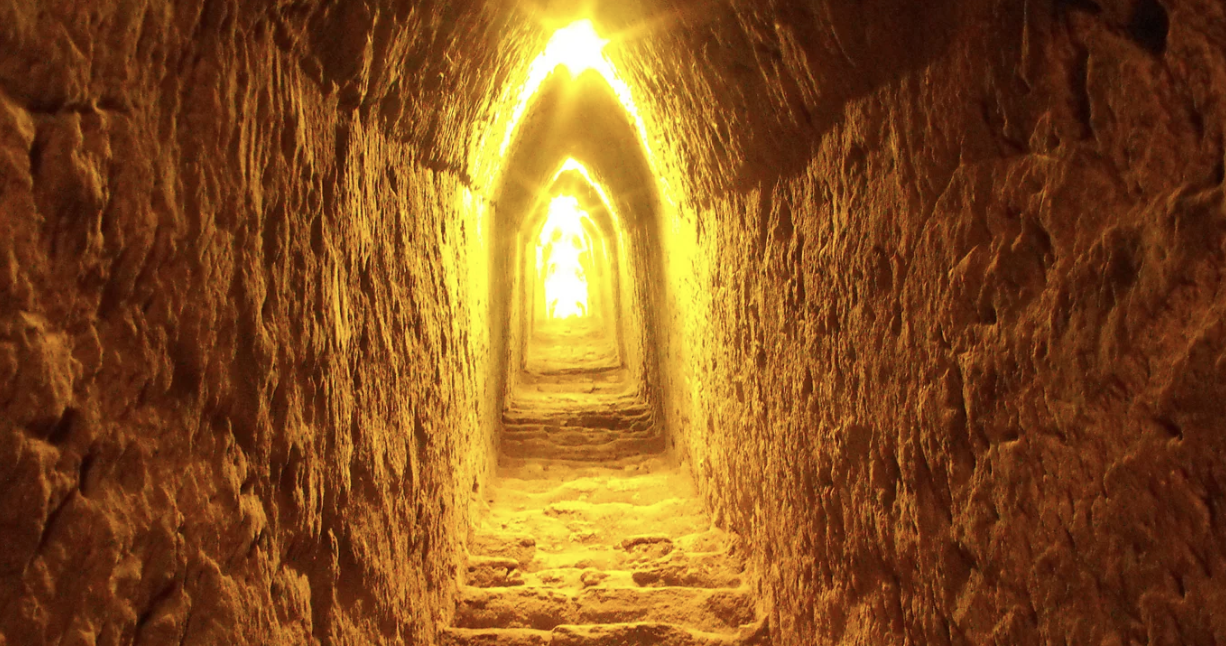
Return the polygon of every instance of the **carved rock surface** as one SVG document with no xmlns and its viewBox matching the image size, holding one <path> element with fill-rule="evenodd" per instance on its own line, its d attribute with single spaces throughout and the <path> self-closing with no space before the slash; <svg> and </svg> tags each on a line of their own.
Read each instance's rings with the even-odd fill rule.
<svg viewBox="0 0 1226 646">
<path fill-rule="evenodd" d="M 1226 641 L 1226 573 L 1225 293 L 1226 223 L 1223 200 L 1226 16 L 1220 3 L 1191 0 L 912 3 L 882 2 L 734 3 L 700 17 L 686 14 L 668 36 L 637 46 L 637 80 L 654 88 L 647 113 L 692 114 L 664 144 L 690 160 L 676 167 L 669 151 L 658 155 L 680 200 L 665 253 L 677 305 L 668 320 L 668 417 L 720 522 L 744 536 L 773 609 L 772 630 L 778 644 L 875 643 L 960 644 L 1114 643 L 1205 644 Z"/>
<path fill-rule="evenodd" d="M 474 228 L 463 226 L 458 199 L 471 183 L 460 163 L 459 126 L 475 119 L 494 82 L 489 57 L 524 37 L 495 11 L 446 3 L 316 2 L 0 1 L 0 644 L 432 643 L 438 619 L 450 613 L 469 493 L 487 468 L 480 458 L 490 440 L 477 416 L 482 396 L 484 312 L 465 297 Z M 473 48 L 465 55 L 434 45 L 462 38 Z"/>
</svg>

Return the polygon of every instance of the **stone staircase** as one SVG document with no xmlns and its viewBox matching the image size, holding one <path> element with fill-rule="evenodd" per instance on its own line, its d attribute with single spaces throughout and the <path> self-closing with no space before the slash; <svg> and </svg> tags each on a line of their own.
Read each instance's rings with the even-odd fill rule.
<svg viewBox="0 0 1226 646">
<path fill-rule="evenodd" d="M 541 458 L 591 462 L 605 462 L 640 454 L 658 454 L 664 450 L 664 437 L 654 422 L 652 409 L 635 393 L 622 392 L 588 393 L 567 393 L 538 388 L 523 388 L 509 399 L 502 418 L 501 455 L 510 458 Z"/>
<path fill-rule="evenodd" d="M 735 645 L 767 644 L 765 628 L 756 615 L 755 600 L 748 588 L 738 542 L 711 525 L 687 474 L 669 466 L 661 456 L 642 456 L 599 465 L 559 460 L 525 459 L 507 461 L 490 491 L 485 521 L 470 536 L 467 570 L 452 629 L 445 630 L 443 644 L 458 646 L 484 644 L 683 645 Z"/>
<path fill-rule="evenodd" d="M 482 522 L 470 532 L 468 561 L 452 626 L 443 630 L 442 643 L 448 646 L 507 645 L 645 646 L 650 645 L 768 645 L 770 637 L 747 582 L 739 541 L 711 525 L 688 472 L 671 465 L 647 403 L 609 379 L 592 374 L 522 386 L 509 400 L 504 415 L 499 471 L 485 495 Z"/>
</svg>

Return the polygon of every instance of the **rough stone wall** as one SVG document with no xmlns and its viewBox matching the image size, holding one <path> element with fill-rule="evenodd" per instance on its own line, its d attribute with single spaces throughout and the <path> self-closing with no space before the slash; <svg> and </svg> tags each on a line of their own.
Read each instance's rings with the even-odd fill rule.
<svg viewBox="0 0 1226 646">
<path fill-rule="evenodd" d="M 669 229 L 671 415 L 715 513 L 749 539 L 779 644 L 847 643 L 996 644 L 1059 643 L 1212 643 L 1226 641 L 1226 554 L 1226 442 L 1220 428 L 1226 411 L 1223 172 L 1226 17 L 1220 3 L 1192 0 L 985 2 L 931 5 L 947 22 L 926 26 L 908 3 L 881 1 L 852 14 L 839 3 L 736 3 L 700 14 L 678 9 L 667 33 L 637 45 L 635 75 L 658 123 L 676 123 L 656 130 L 670 180 L 688 186 Z"/>
<path fill-rule="evenodd" d="M 472 3 L 329 2 L 0 1 L 0 644 L 255 643 L 432 643 L 437 620 L 450 612 L 457 541 L 463 540 L 469 491 L 482 476 L 489 438 L 481 428 L 486 343 L 483 301 L 467 297 L 469 255 L 479 255 L 471 213 L 464 208 L 470 139 L 516 38 L 505 16 Z"/>
</svg>

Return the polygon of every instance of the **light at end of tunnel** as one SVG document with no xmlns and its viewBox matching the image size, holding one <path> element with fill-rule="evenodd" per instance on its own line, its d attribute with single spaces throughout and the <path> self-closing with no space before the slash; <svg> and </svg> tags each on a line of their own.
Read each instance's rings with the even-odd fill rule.
<svg viewBox="0 0 1226 646">
<path fill-rule="evenodd" d="M 583 223 L 589 216 L 580 206 L 575 196 L 556 196 L 550 203 L 547 218 L 542 227 L 537 246 L 537 263 L 538 275 L 543 283 L 546 314 L 549 318 L 563 319 L 588 316 L 588 268 L 592 245 Z"/>
<path fill-rule="evenodd" d="M 599 36 L 590 20 L 581 20 L 560 29 L 553 35 L 546 47 L 545 58 L 555 64 L 564 65 L 573 77 L 589 69 L 598 69 L 606 65 L 603 50 L 608 41 Z"/>
</svg>

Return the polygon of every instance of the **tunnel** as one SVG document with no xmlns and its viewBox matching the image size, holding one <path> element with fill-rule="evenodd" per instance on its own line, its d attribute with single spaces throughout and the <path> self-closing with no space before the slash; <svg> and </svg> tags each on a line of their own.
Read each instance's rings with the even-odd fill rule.
<svg viewBox="0 0 1226 646">
<path fill-rule="evenodd" d="M 0 0 L 0 646 L 157 644 L 728 645 L 1226 644 L 1226 13 L 1216 0 L 538 0 Z"/>
</svg>

